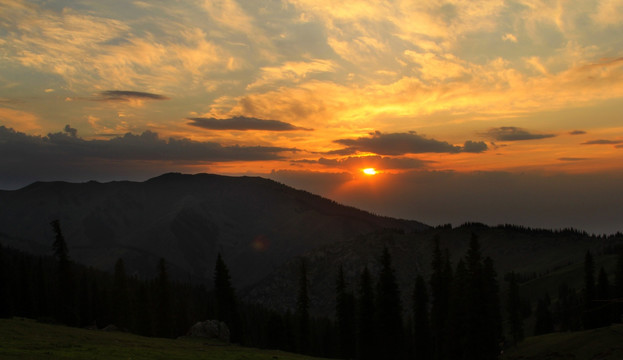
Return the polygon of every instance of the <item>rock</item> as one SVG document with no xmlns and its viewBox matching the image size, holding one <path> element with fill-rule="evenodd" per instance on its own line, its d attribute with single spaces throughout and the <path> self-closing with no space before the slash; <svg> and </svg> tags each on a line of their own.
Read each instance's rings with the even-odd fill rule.
<svg viewBox="0 0 623 360">
<path fill-rule="evenodd" d="M 195 337 L 213 339 L 218 339 L 222 341 L 229 342 L 230 338 L 230 332 L 228 326 L 224 322 L 220 322 L 216 320 L 207 320 L 195 323 L 189 330 L 187 335 L 191 337 Z"/>
</svg>

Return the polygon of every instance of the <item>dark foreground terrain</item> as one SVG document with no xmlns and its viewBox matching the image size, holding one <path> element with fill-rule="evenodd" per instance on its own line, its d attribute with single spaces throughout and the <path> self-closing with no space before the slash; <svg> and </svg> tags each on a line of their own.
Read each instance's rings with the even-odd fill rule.
<svg viewBox="0 0 623 360">
<path fill-rule="evenodd" d="M 229 360 L 239 359 L 252 360 L 303 360 L 316 358 L 273 350 L 263 350 L 219 343 L 212 340 L 192 339 L 188 338 L 176 339 L 151 338 L 120 332 L 108 332 L 75 328 L 58 325 L 43 324 L 28 319 L 15 318 L 11 319 L 0 319 L 0 359 L 45 359 L 49 360 L 60 359 L 126 359 L 141 360 L 163 359 L 172 360 L 178 359 Z"/>
</svg>

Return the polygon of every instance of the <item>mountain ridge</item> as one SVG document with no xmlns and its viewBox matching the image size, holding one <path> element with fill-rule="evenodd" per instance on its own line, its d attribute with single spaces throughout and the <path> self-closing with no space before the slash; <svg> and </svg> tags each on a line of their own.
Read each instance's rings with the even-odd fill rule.
<svg viewBox="0 0 623 360">
<path fill-rule="evenodd" d="M 154 271 L 157 258 L 164 257 L 179 274 L 197 279 L 211 279 L 216 253 L 221 252 L 231 269 L 232 276 L 241 287 L 258 281 L 290 258 L 321 245 L 347 240 L 355 236 L 384 228 L 397 228 L 408 232 L 428 229 L 427 225 L 414 221 L 378 216 L 362 210 L 338 204 L 331 200 L 260 177 L 234 177 L 211 174 L 194 174 L 167 173 L 142 182 L 125 181 L 72 183 L 66 182 L 36 182 L 18 190 L 0 192 L 0 202 L 6 205 L 0 210 L 0 228 L 5 235 L 0 237 L 0 242 L 34 253 L 49 251 L 52 237 L 49 222 L 59 218 L 70 249 L 70 255 L 77 261 L 109 271 L 118 258 L 124 258 L 135 274 L 147 276 Z"/>
</svg>

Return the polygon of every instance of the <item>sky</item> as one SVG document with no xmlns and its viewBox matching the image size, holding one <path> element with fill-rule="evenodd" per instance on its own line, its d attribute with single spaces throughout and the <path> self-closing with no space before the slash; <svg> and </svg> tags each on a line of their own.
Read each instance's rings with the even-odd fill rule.
<svg viewBox="0 0 623 360">
<path fill-rule="evenodd" d="M 478 221 L 493 225 L 505 223 L 551 228 L 573 227 L 597 233 L 623 231 L 623 9 L 623 0 L 462 0 L 328 1 L 324 0 L 42 1 L 0 0 L 0 189 L 12 190 L 36 181 L 143 180 L 167 172 L 262 176 L 382 215 L 418 220 L 432 225 Z M 363 168 L 376 168 L 377 175 L 364 175 Z"/>
</svg>

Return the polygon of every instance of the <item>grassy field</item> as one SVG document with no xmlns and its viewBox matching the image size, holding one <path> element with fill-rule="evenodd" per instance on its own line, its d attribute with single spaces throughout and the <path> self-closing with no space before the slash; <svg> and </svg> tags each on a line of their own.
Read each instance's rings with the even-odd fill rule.
<svg viewBox="0 0 623 360">
<path fill-rule="evenodd" d="M 579 332 L 560 333 L 556 333 L 527 338 L 516 348 L 507 349 L 502 360 L 559 360 L 566 359 L 581 360 L 618 360 L 623 359 L 623 324 L 618 324 L 609 327 Z"/>
<path fill-rule="evenodd" d="M 168 339 L 141 337 L 136 335 L 118 332 L 105 332 L 38 323 L 33 320 L 15 318 L 13 319 L 0 319 L 0 359 L 95 359 L 99 360 L 110 359 L 130 359 L 135 360 L 146 359 L 181 359 L 226 360 L 311 360 L 316 358 L 288 353 L 274 350 L 263 350 L 236 346 L 199 339 Z"/>
</svg>

